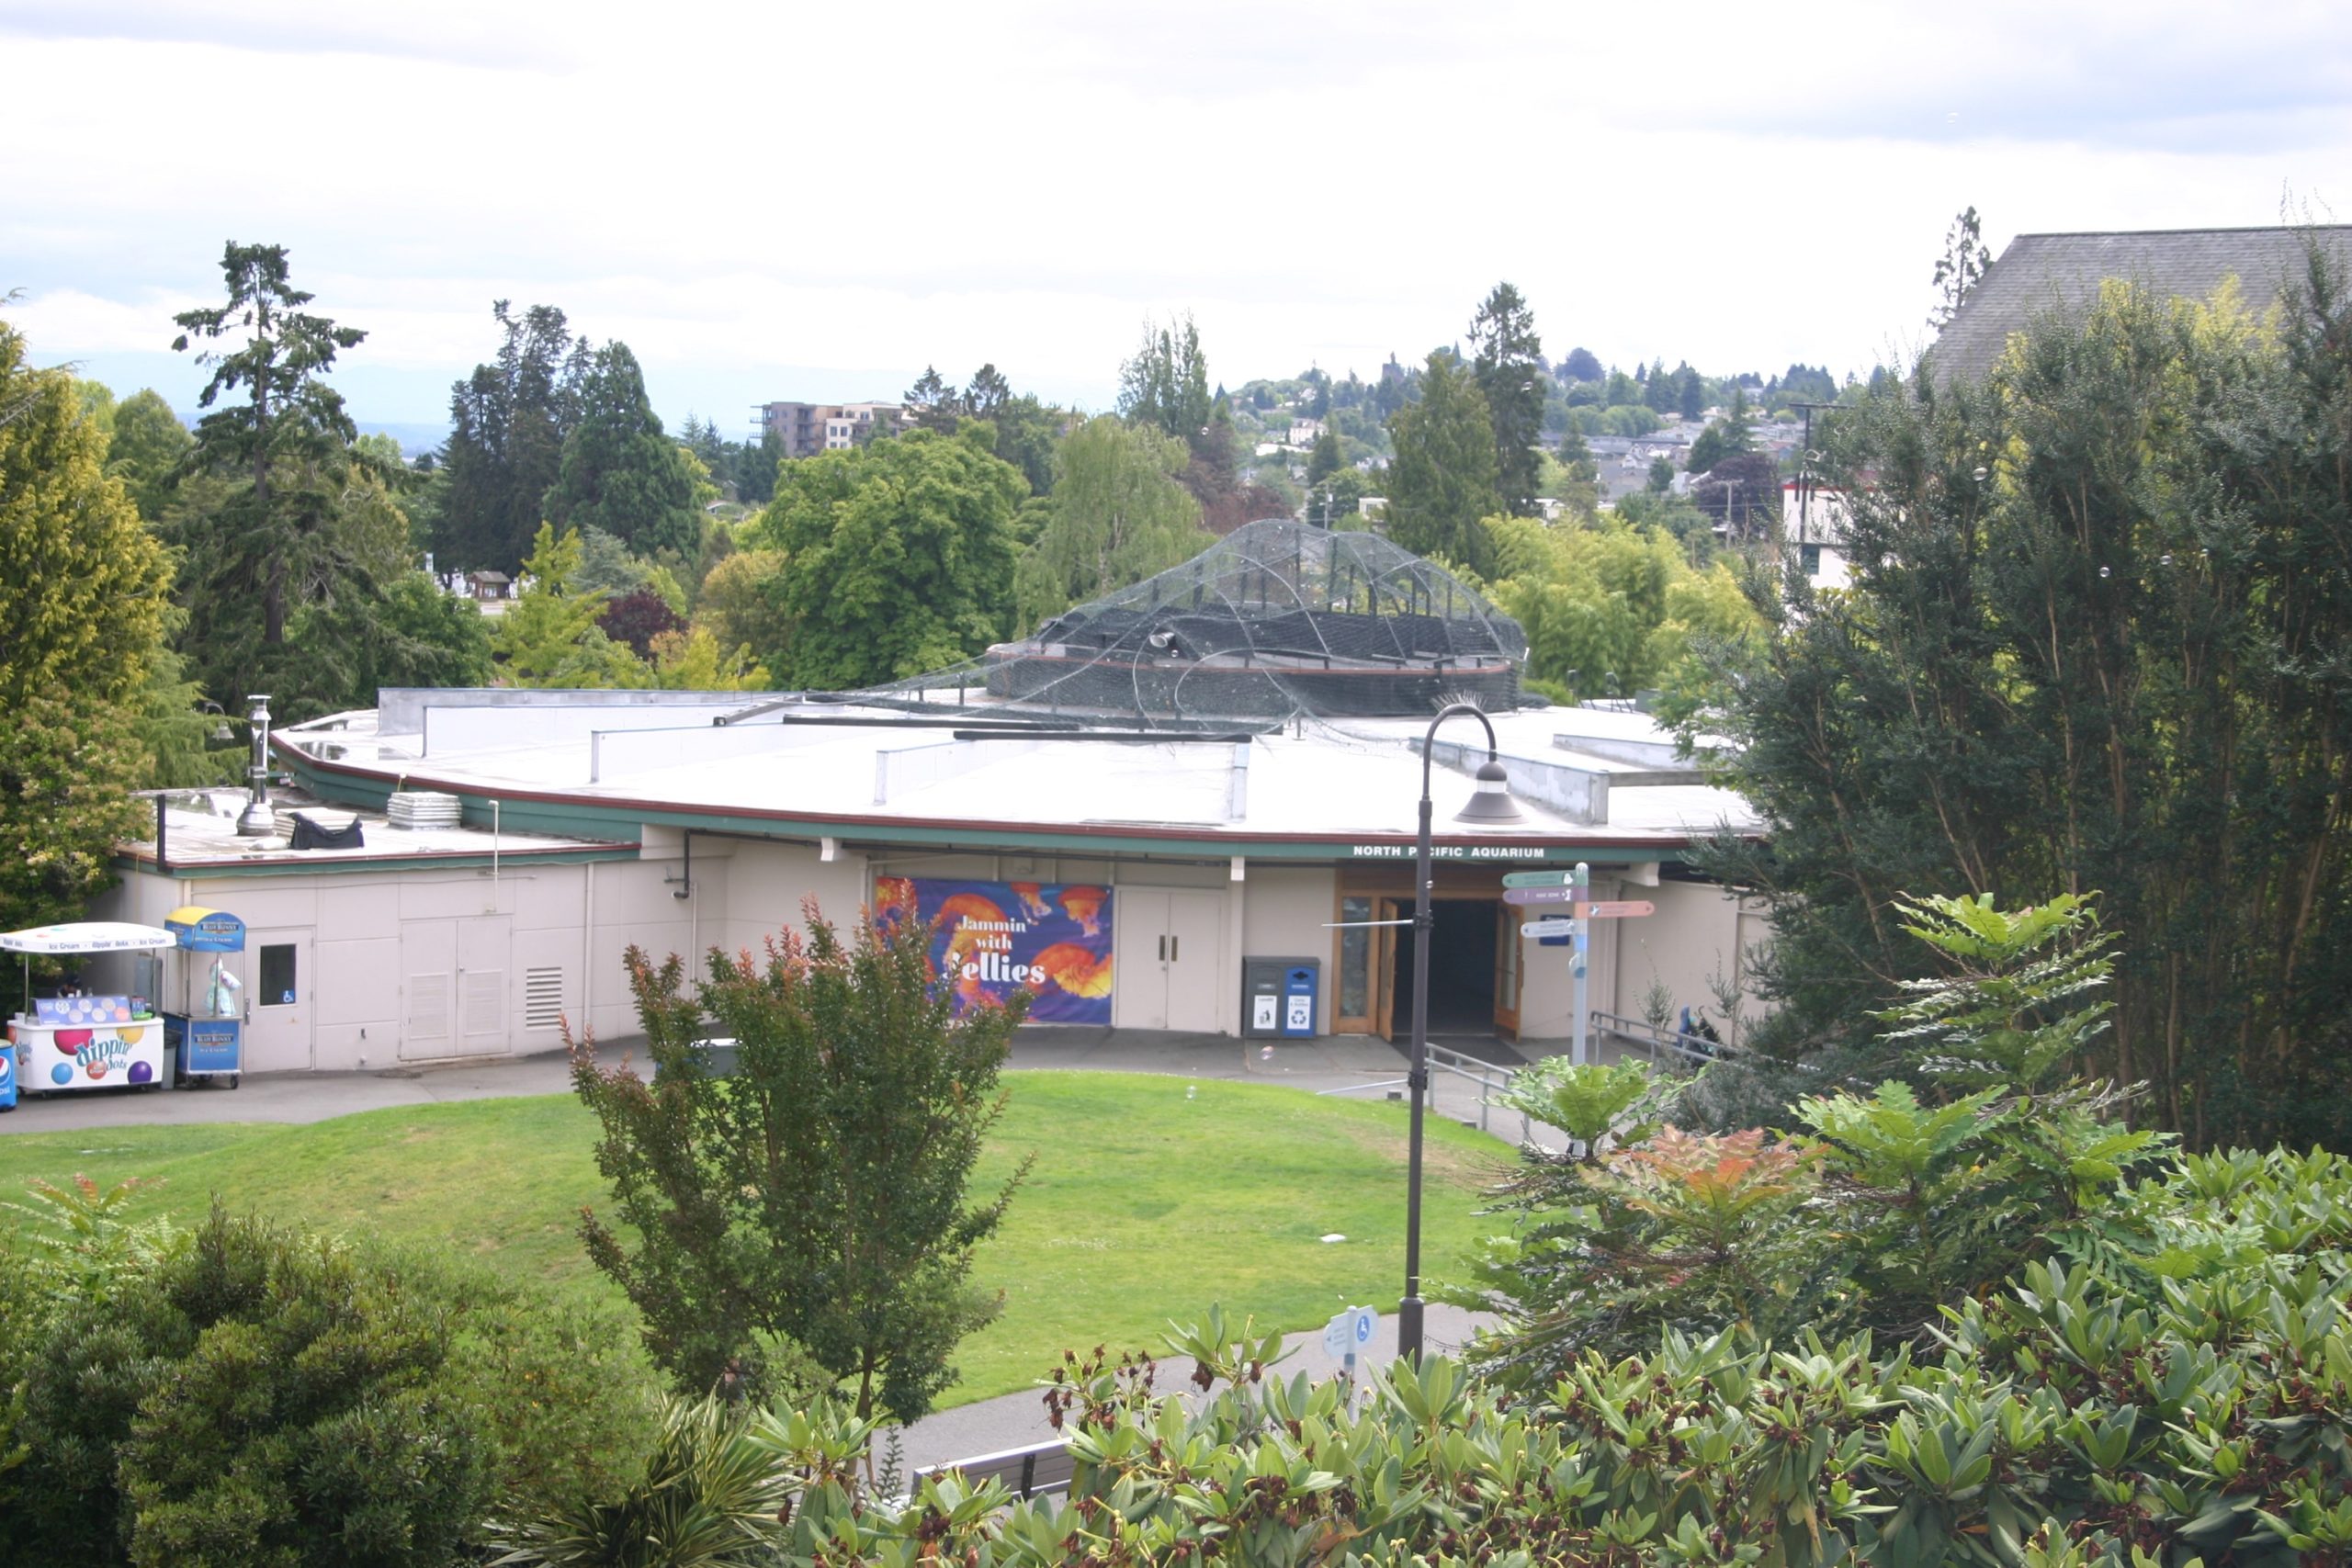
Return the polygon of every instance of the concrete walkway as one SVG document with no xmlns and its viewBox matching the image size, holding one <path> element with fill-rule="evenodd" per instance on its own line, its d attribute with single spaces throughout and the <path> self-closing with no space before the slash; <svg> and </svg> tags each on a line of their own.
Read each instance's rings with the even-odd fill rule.
<svg viewBox="0 0 2352 1568">
<path fill-rule="evenodd" d="M 936 1412 L 901 1431 L 902 1463 L 910 1471 L 1052 1441 L 1057 1437 L 1046 1417 L 1042 1390 L 1031 1390 Z M 1488 1315 L 1433 1303 L 1424 1309 L 1424 1339 L 1430 1353 L 1453 1353 L 1464 1344 L 1475 1328 L 1493 1320 Z M 1341 1369 L 1322 1348 L 1320 1327 L 1283 1336 L 1285 1356 L 1275 1370 L 1285 1381 L 1302 1371 L 1317 1382 L 1333 1376 Z M 1171 1354 L 1156 1357 L 1154 1389 L 1162 1394 L 1196 1393 L 1191 1382 L 1195 1365 L 1192 1359 Z M 1396 1318 L 1393 1307 L 1382 1315 L 1372 1345 L 1360 1364 L 1385 1365 L 1396 1357 Z M 1123 1350 L 1162 1351 L 1166 1346 L 1156 1338 L 1150 1345 L 1105 1346 L 1114 1363 Z"/>
<path fill-rule="evenodd" d="M 245 1122 L 309 1123 L 368 1110 L 492 1098 L 568 1093 L 569 1059 L 557 1053 L 345 1073 L 296 1072 L 246 1075 L 236 1090 L 209 1085 L 175 1090 L 99 1089 L 51 1096 L 27 1096 L 14 1112 L 0 1114 L 0 1134 L 151 1123 Z M 1151 1073 L 1203 1080 L 1262 1083 L 1361 1099 L 1403 1096 L 1406 1059 L 1400 1048 L 1366 1035 L 1271 1043 L 1164 1032 L 1040 1026 L 1017 1032 L 1010 1064 L 1012 1070 L 1084 1070 Z M 1468 1079 L 1438 1070 L 1432 1074 L 1431 1113 L 1478 1123 L 1484 1090 Z M 1516 1118 L 1489 1112 L 1489 1130 L 1509 1141 L 1519 1136 Z M 629 1041 L 602 1043 L 600 1057 L 615 1063 L 629 1051 Z M 1487 1040 L 1476 1048 L 1493 1057 L 1509 1053 Z"/>
</svg>

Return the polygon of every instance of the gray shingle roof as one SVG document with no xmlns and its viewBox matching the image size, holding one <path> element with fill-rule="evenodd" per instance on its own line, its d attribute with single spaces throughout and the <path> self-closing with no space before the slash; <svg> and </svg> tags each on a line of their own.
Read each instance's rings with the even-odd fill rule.
<svg viewBox="0 0 2352 1568">
<path fill-rule="evenodd" d="M 2052 310 L 2076 312 L 2094 298 L 2100 281 L 2112 278 L 2139 284 L 2167 298 L 2206 299 L 2227 278 L 2236 277 L 2245 306 L 2258 314 L 2277 300 L 2287 283 L 2304 272 L 2306 242 L 2315 239 L 2352 261 L 2352 225 L 2022 234 L 2011 242 L 1976 286 L 1930 350 L 1930 362 L 1939 378 L 1976 380 L 1986 375 L 2003 353 L 2009 335 Z"/>
</svg>

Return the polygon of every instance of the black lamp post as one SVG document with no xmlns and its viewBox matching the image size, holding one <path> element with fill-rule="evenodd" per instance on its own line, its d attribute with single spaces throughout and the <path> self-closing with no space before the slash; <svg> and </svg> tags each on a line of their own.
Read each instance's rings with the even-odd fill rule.
<svg viewBox="0 0 2352 1568">
<path fill-rule="evenodd" d="M 1476 825 L 1498 826 L 1518 823 L 1523 818 L 1509 792 L 1507 773 L 1498 760 L 1494 728 L 1483 711 L 1472 704 L 1453 704 L 1441 710 L 1431 721 L 1423 741 L 1423 785 L 1419 799 L 1416 861 L 1411 1055 L 1409 1070 L 1410 1105 L 1405 1292 L 1398 1311 L 1398 1354 L 1418 1364 L 1423 1346 L 1423 1303 L 1420 1293 L 1420 1230 L 1425 1099 L 1429 1085 L 1427 1027 L 1430 946 L 1433 931 L 1431 768 L 1434 739 L 1439 726 L 1456 714 L 1476 716 L 1487 735 L 1488 758 L 1476 771 L 1476 790 L 1455 820 Z"/>
</svg>

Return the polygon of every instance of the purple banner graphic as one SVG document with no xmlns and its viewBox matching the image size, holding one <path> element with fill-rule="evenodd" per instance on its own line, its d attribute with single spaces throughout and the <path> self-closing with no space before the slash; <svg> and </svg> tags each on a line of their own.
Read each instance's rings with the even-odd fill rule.
<svg viewBox="0 0 2352 1568">
<path fill-rule="evenodd" d="M 1041 1022 L 1107 1025 L 1111 1022 L 1113 987 L 1113 891 L 1096 886 L 987 882 L 884 876 L 876 879 L 874 912 L 877 921 L 907 916 L 936 924 L 933 953 L 934 964 L 954 987 L 958 1012 L 989 1002 L 1004 1002 L 1016 989 L 1028 989 L 1034 998 L 1029 1016 Z"/>
</svg>

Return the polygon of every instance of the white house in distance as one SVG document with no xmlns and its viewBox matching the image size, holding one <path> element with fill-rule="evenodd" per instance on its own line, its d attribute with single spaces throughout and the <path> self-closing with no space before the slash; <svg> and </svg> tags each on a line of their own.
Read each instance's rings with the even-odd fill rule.
<svg viewBox="0 0 2352 1568">
<path fill-rule="evenodd" d="M 1039 1021 L 1238 1035 L 1253 1030 L 1252 985 L 1268 970 L 1313 1000 L 1312 1032 L 1396 1034 L 1410 1023 L 1411 929 L 1363 923 L 1409 917 L 1422 737 L 1438 703 L 1470 694 L 1488 709 L 1521 820 L 1496 826 L 1456 821 L 1487 745 L 1476 716 L 1449 719 L 1432 751 L 1436 843 L 1430 1012 L 1436 1035 L 1500 1036 L 1547 1050 L 1572 1032 L 1569 951 L 1522 938 L 1529 908 L 1502 901 L 1504 874 L 1589 863 L 1597 895 L 1650 900 L 1649 918 L 1593 922 L 1589 1008 L 1638 1017 L 1654 985 L 1679 1009 L 1708 1007 L 1766 937 L 1760 914 L 1687 863 L 1702 835 L 1756 827 L 1743 800 L 1706 784 L 1646 716 L 1623 708 L 1528 705 L 1518 696 L 1519 629 L 1453 579 L 1381 538 L 1278 522 L 1250 525 L 1186 566 L 1065 615 L 962 668 L 854 694 L 388 689 L 377 705 L 274 734 L 275 760 L 334 827 L 356 818 L 360 842 L 297 851 L 289 835 L 254 842 L 205 796 L 167 796 L 150 838 L 123 847 L 124 881 L 93 915 L 149 922 L 190 903 L 241 915 L 250 930 L 242 963 L 273 975 L 274 994 L 251 998 L 246 1068 L 344 1070 L 553 1048 L 566 1021 L 611 1039 L 636 1032 L 621 955 L 756 948 L 814 901 L 840 923 L 865 910 L 949 919 L 942 959 L 974 998 L 1008 980 L 1035 991 Z"/>
<path fill-rule="evenodd" d="M 1796 551 L 1801 570 L 1815 590 L 1846 588 L 1850 580 L 1847 546 L 1849 513 L 1845 492 L 1800 479 L 1783 482 L 1782 536 L 1788 547 Z"/>
</svg>

